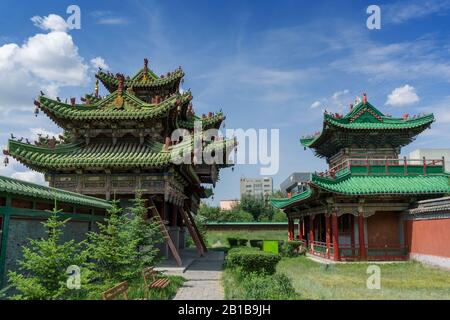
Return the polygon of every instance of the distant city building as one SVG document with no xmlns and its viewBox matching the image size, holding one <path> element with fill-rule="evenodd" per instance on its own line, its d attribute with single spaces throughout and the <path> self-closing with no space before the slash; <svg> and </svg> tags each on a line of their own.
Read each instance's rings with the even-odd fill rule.
<svg viewBox="0 0 450 320">
<path fill-rule="evenodd" d="M 240 192 L 241 198 L 243 195 L 258 196 L 270 196 L 273 192 L 273 179 L 270 177 L 264 177 L 262 178 L 241 178 L 240 183 Z"/>
<path fill-rule="evenodd" d="M 232 199 L 230 200 L 220 200 L 219 206 L 221 210 L 228 211 L 233 209 L 233 207 L 240 203 L 238 199 Z"/>
<path fill-rule="evenodd" d="M 422 149 L 417 149 L 409 153 L 409 159 L 423 159 L 424 156 L 427 159 L 440 159 L 444 156 L 445 162 L 444 161 L 445 171 L 450 171 L 450 148 L 424 148 Z"/>
<path fill-rule="evenodd" d="M 293 173 L 286 179 L 280 184 L 280 189 L 286 196 L 294 194 L 300 193 L 306 190 L 307 186 L 307 183 L 311 178 L 312 173 L 306 172 L 297 172 Z"/>
</svg>

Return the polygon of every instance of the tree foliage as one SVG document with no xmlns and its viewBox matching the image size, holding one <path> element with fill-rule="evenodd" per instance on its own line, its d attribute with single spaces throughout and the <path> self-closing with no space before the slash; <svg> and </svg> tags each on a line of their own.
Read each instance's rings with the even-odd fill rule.
<svg viewBox="0 0 450 320">
<path fill-rule="evenodd" d="M 135 270 L 133 265 L 138 259 L 138 254 L 136 250 L 138 246 L 138 240 L 130 236 L 130 221 L 126 216 L 122 214 L 122 210 L 118 206 L 118 201 L 114 200 L 112 203 L 112 208 L 108 210 L 107 215 L 104 221 L 98 224 L 99 232 L 92 232 L 88 233 L 90 258 L 93 260 L 93 270 L 97 283 L 108 285 L 130 279 L 134 276 Z"/>
<path fill-rule="evenodd" d="M 146 200 L 142 198 L 141 194 L 137 192 L 136 197 L 133 201 L 134 204 L 131 210 L 132 217 L 129 223 L 129 237 L 134 240 L 136 246 L 135 248 L 136 254 L 135 258 L 136 260 L 133 265 L 135 269 L 135 274 L 139 274 L 143 268 L 156 265 L 159 249 L 155 246 L 163 240 L 159 223 L 154 219 L 148 219 L 148 210 L 145 205 Z"/>
<path fill-rule="evenodd" d="M 239 202 L 230 210 L 222 210 L 218 207 L 211 206 L 206 204 L 201 204 L 197 215 L 203 217 L 205 222 L 248 222 L 257 221 L 266 222 L 275 221 L 280 222 L 287 221 L 286 215 L 280 210 L 272 206 L 267 199 L 261 196 L 256 196 L 244 195 Z"/>
<path fill-rule="evenodd" d="M 67 285 L 68 276 L 66 273 L 68 266 L 75 265 L 81 268 L 81 288 L 88 280 L 88 269 L 86 268 L 87 254 L 85 241 L 79 242 L 78 243 L 74 240 L 63 242 L 61 238 L 66 224 L 69 219 L 61 220 L 57 215 L 63 210 L 57 210 L 55 206 L 48 221 L 42 222 L 46 232 L 46 237 L 39 239 L 30 239 L 28 246 L 22 247 L 23 251 L 23 257 L 18 261 L 20 273 L 10 271 L 8 274 L 11 285 L 17 292 L 11 299 L 28 300 L 72 299 L 80 295 L 80 290 L 69 289 Z"/>
</svg>

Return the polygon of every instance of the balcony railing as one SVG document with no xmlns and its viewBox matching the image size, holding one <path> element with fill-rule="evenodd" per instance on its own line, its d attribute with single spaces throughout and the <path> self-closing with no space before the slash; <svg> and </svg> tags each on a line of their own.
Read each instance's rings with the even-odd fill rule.
<svg viewBox="0 0 450 320">
<path fill-rule="evenodd" d="M 408 247 L 404 245 L 392 244 L 387 245 L 366 245 L 366 250 L 367 260 L 372 261 L 385 261 L 400 260 L 404 260 L 408 258 Z M 359 252 L 359 245 L 349 245 L 339 244 L 339 253 L 341 261 L 352 261 L 360 259 Z"/>
<path fill-rule="evenodd" d="M 445 160 L 443 156 L 441 159 L 426 159 L 425 157 L 421 159 L 409 159 L 405 158 L 396 159 L 388 158 L 349 158 L 335 166 L 324 172 L 319 174 L 320 176 L 336 178 L 348 172 L 350 172 L 355 175 L 399 175 L 403 176 L 410 175 L 435 175 L 445 173 Z"/>
<path fill-rule="evenodd" d="M 331 242 L 329 245 L 329 250 L 327 253 L 327 246 L 325 242 L 316 241 L 312 241 L 309 245 L 309 249 L 310 253 L 326 258 L 332 257 L 333 255 L 333 245 Z"/>
</svg>

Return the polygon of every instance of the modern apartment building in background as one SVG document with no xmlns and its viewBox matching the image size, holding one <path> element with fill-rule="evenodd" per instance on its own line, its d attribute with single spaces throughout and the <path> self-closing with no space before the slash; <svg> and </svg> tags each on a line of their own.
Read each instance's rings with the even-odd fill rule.
<svg viewBox="0 0 450 320">
<path fill-rule="evenodd" d="M 260 178 L 240 178 L 240 192 L 241 198 L 243 195 L 258 196 L 262 196 L 266 197 L 270 196 L 273 192 L 273 179 L 270 177 L 264 177 Z"/>
<path fill-rule="evenodd" d="M 308 186 L 307 183 L 311 178 L 312 173 L 306 172 L 297 172 L 293 173 L 280 184 L 280 189 L 284 194 L 285 196 L 289 196 L 295 194 L 305 191 Z"/>
</svg>

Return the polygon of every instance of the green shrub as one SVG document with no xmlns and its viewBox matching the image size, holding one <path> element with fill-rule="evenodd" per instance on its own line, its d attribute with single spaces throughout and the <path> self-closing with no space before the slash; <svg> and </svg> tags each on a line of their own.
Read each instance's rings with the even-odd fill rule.
<svg viewBox="0 0 450 320">
<path fill-rule="evenodd" d="M 233 247 L 242 246 L 246 247 L 248 242 L 248 239 L 239 238 L 235 237 L 230 237 L 226 239 L 230 247 Z"/>
<path fill-rule="evenodd" d="M 257 240 L 253 239 L 248 242 L 250 242 L 250 246 L 256 248 L 262 249 L 263 245 L 263 240 Z"/>
<path fill-rule="evenodd" d="M 264 274 L 274 274 L 276 270 L 276 265 L 281 259 L 280 255 L 262 251 L 255 248 L 241 247 L 239 248 L 234 248 L 229 251 L 226 260 L 227 267 L 234 268 L 239 268 L 242 272 L 247 273 L 252 273 L 252 272 Z"/>
<path fill-rule="evenodd" d="M 238 238 L 230 237 L 226 239 L 228 240 L 227 241 L 230 247 L 234 247 L 238 246 Z"/>
<path fill-rule="evenodd" d="M 305 253 L 305 249 L 302 242 L 300 241 L 288 241 L 282 246 L 282 250 L 281 251 L 283 256 L 292 257 Z"/>
<path fill-rule="evenodd" d="M 248 242 L 248 239 L 243 239 L 239 238 L 238 241 L 238 246 L 247 246 Z"/>
<path fill-rule="evenodd" d="M 277 274 L 268 276 L 264 276 L 253 273 L 242 279 L 241 283 L 244 295 L 241 299 L 272 300 L 283 300 L 292 299 L 296 297 L 295 290 L 290 279 L 284 274 Z"/>
</svg>

